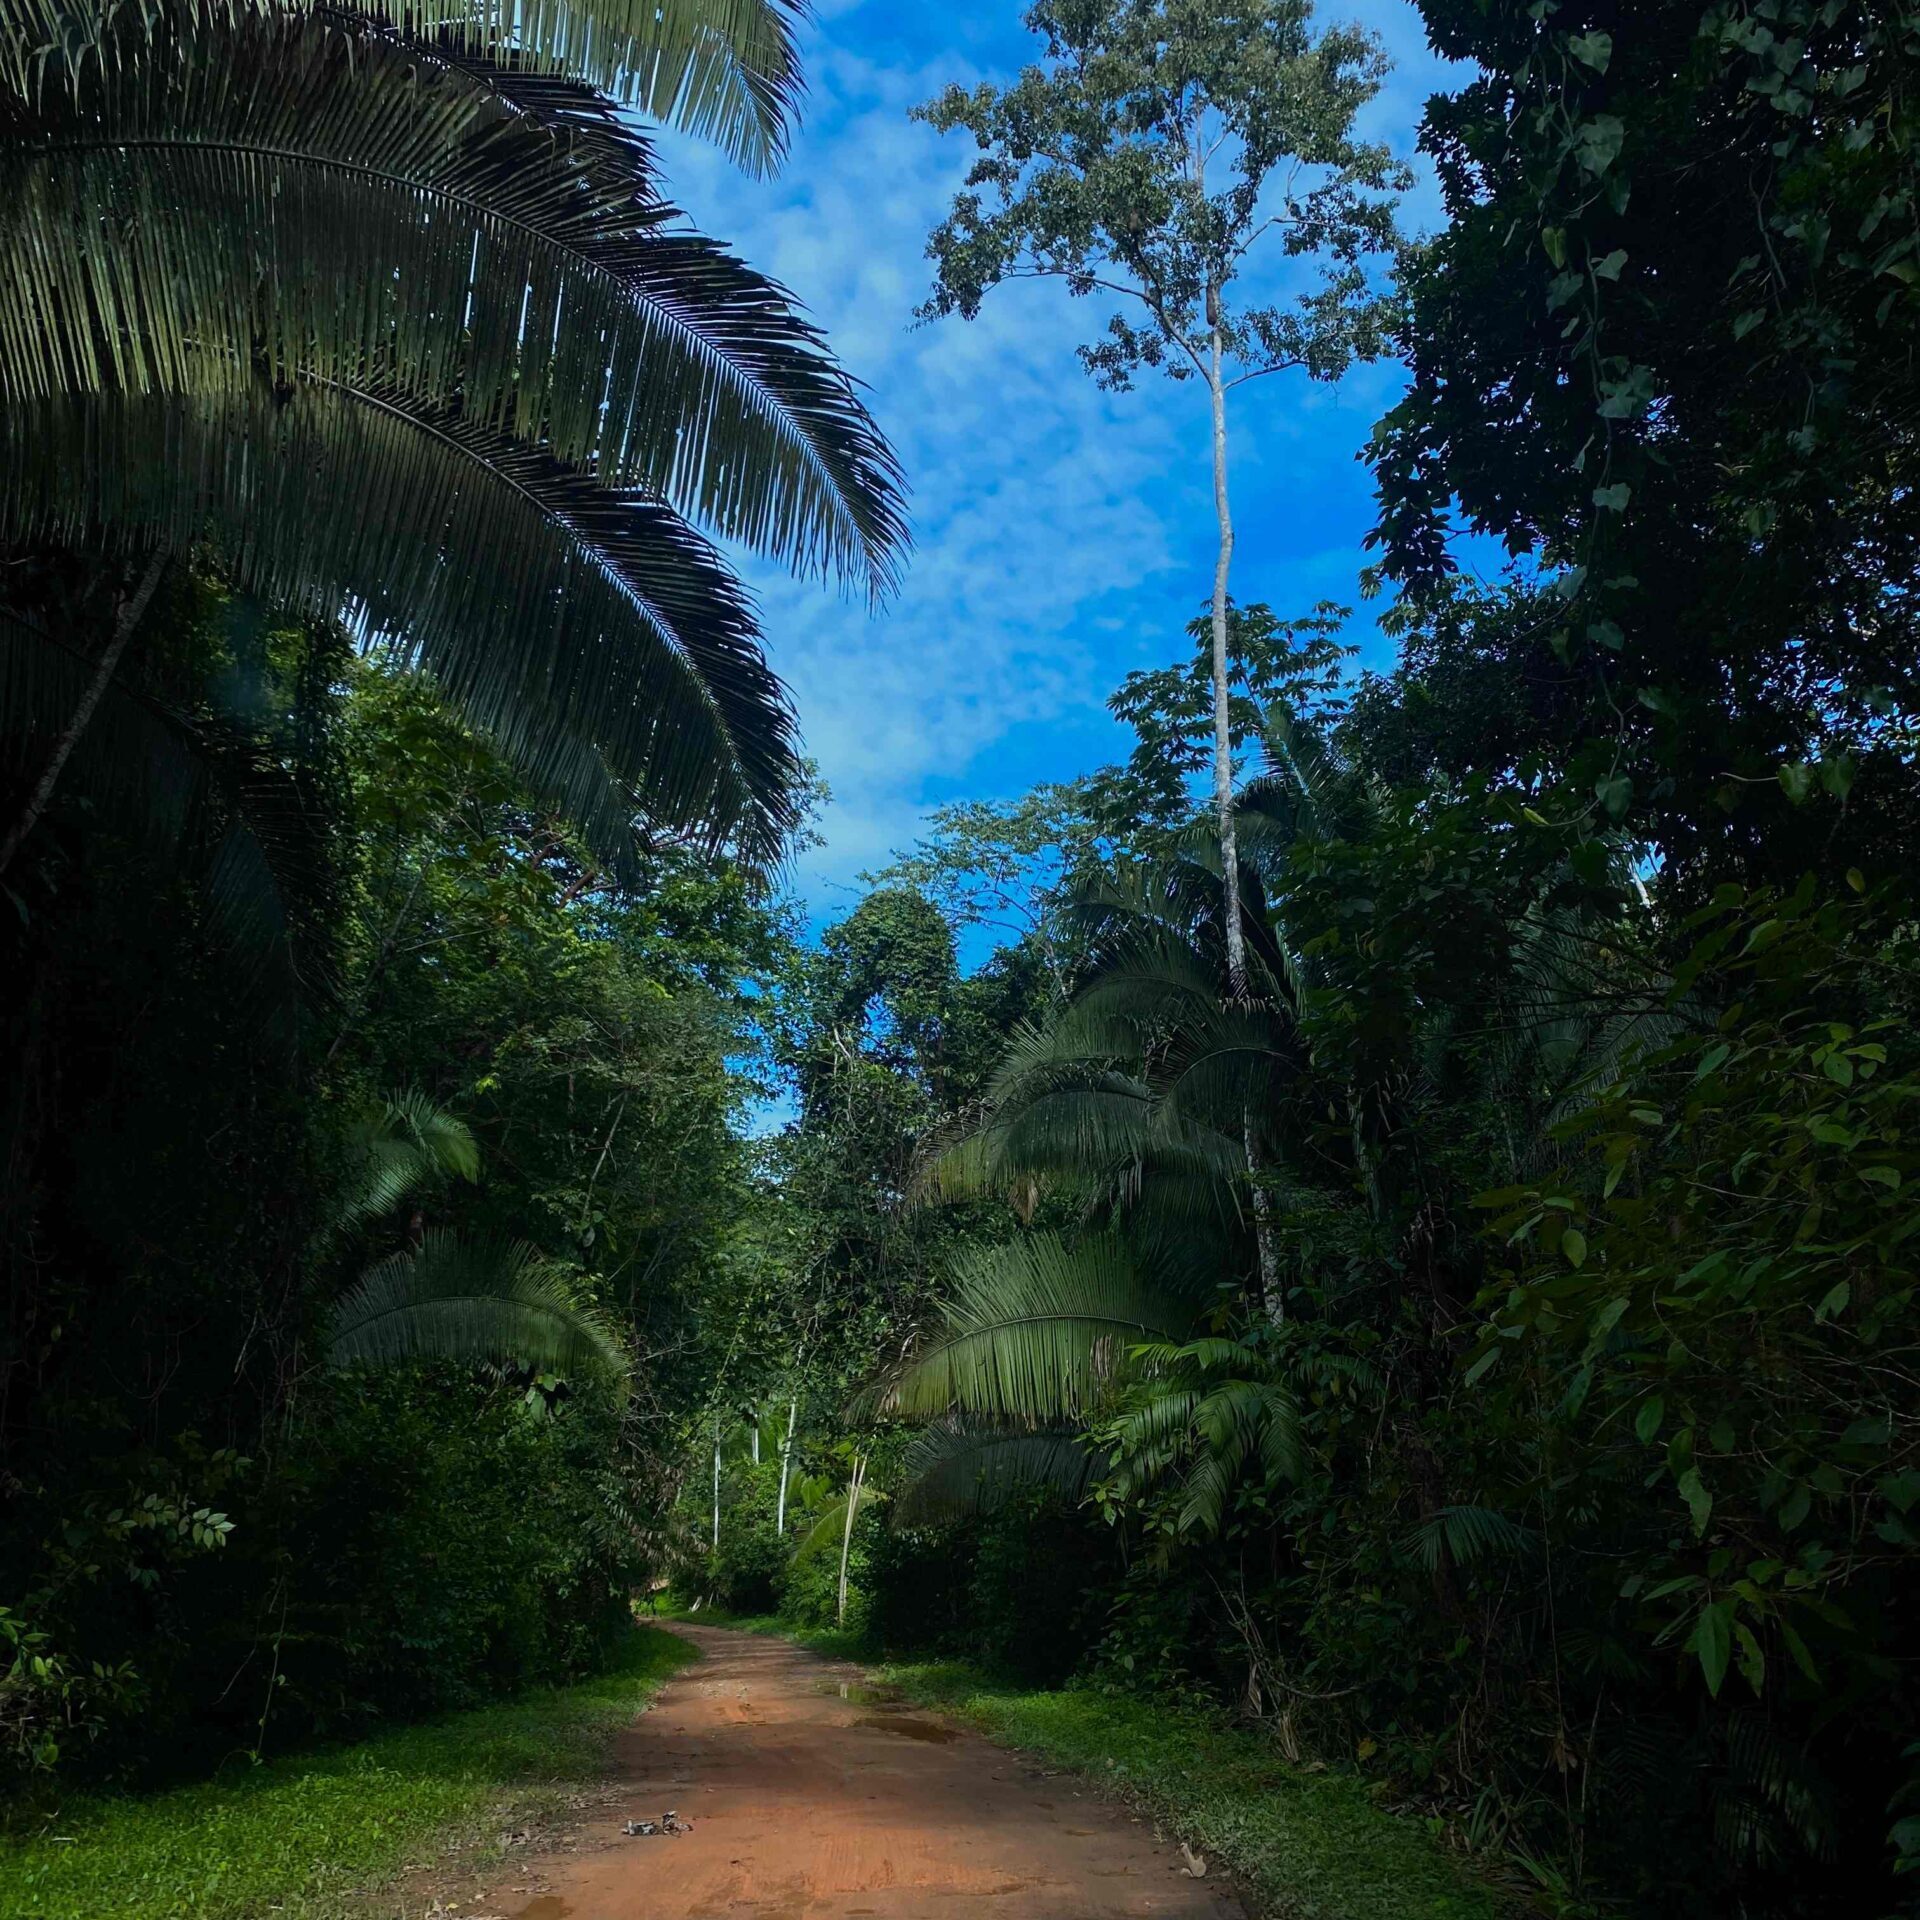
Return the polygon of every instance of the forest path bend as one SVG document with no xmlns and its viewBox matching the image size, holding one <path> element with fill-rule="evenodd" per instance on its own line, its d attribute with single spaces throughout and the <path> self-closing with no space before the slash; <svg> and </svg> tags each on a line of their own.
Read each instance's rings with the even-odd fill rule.
<svg viewBox="0 0 1920 1920">
<path fill-rule="evenodd" d="M 823 1660 L 783 1641 L 710 1627 L 675 1625 L 705 1656 L 674 1679 L 618 1741 L 615 1802 L 578 1836 L 581 1851 L 539 1863 L 540 1894 L 505 1900 L 508 1920 L 873 1920 L 1137 1920 L 1244 1920 L 1244 1911 L 1217 1882 L 1185 1875 L 1180 1850 L 1070 1776 L 1049 1774 L 978 1736 L 909 1708 L 864 1685 L 858 1668 Z M 671 1808 L 692 1832 L 626 1838 L 626 1821 L 657 1820 Z"/>
</svg>

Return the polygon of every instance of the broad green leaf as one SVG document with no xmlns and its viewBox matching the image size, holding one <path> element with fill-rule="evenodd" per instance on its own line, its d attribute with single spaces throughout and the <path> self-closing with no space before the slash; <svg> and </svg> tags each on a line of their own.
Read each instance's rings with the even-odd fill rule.
<svg viewBox="0 0 1920 1920">
<path fill-rule="evenodd" d="M 1569 38 L 1568 50 L 1574 58 L 1597 73 L 1604 74 L 1610 62 L 1613 45 L 1612 36 L 1604 30 L 1596 29 Z"/>
<path fill-rule="evenodd" d="M 1694 1647 L 1710 1694 L 1717 1698 L 1726 1673 L 1731 1651 L 1731 1601 L 1712 1602 L 1703 1610 L 1694 1634 Z"/>
<path fill-rule="evenodd" d="M 1623 144 L 1625 131 L 1624 122 L 1616 116 L 1601 114 L 1583 124 L 1577 131 L 1574 141 L 1574 154 L 1581 168 L 1597 177 L 1605 174 L 1619 156 Z"/>
<path fill-rule="evenodd" d="M 1688 1506 L 1696 1538 L 1704 1535 L 1712 1513 L 1713 1497 L 1705 1485 L 1697 1468 L 1688 1467 L 1681 1475 L 1677 1483 L 1677 1490 Z"/>
</svg>

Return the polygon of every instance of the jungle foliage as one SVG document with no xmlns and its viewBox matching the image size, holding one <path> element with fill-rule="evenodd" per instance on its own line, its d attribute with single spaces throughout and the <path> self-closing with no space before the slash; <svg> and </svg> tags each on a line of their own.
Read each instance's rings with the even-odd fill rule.
<svg viewBox="0 0 1920 1920">
<path fill-rule="evenodd" d="M 779 977 L 793 938 L 768 883 L 810 801 L 789 703 L 764 659 L 751 603 L 715 541 L 884 595 L 904 546 L 898 466 L 851 382 L 785 292 L 687 225 L 664 195 L 647 121 L 705 134 L 754 171 L 779 162 L 801 93 L 790 10 L 777 0 L 566 0 L 542 7 L 10 2 L 0 9 L 0 795 L 6 1093 L 0 1111 L 0 1794 L 31 1809 L 87 1780 L 135 1780 L 570 1678 L 612 1657 L 752 1278 L 756 1183 L 739 1124 L 758 1072 L 747 984 Z"/>
<path fill-rule="evenodd" d="M 1913 1323 L 1913 700 L 1911 18 L 1857 5 L 1547 6 L 1425 4 L 1436 46 L 1470 67 L 1422 126 L 1448 205 L 1444 229 L 1402 251 L 1394 324 L 1412 379 L 1372 439 L 1392 671 L 1344 665 L 1339 610 L 1232 609 L 1226 715 L 1237 759 L 1231 888 L 1207 811 L 1217 674 L 1201 620 L 1192 659 L 1115 692 L 1139 746 L 1119 764 L 1008 803 L 954 805 L 884 874 L 838 938 L 916 898 L 957 934 L 996 928 L 992 980 L 1029 983 L 996 1061 L 959 1077 L 938 1068 L 968 996 L 942 976 L 943 1009 L 813 1032 L 911 1106 L 860 1255 L 869 1278 L 912 1249 L 861 1389 L 802 1446 L 866 1448 L 891 1504 L 864 1523 L 864 1618 L 888 1642 L 1230 1705 L 1293 1759 L 1343 1761 L 1424 1805 L 1453 1842 L 1552 1911 L 1827 1916 L 1908 1912 L 1920 1834 L 1912 1674 L 1920 1489 Z M 1133 121 L 1071 122 L 1112 79 L 1105 35 L 1168 86 L 1195 86 L 1209 22 L 1173 4 L 1037 9 L 1043 61 L 1009 91 L 942 97 L 935 121 L 973 132 L 983 157 L 931 245 L 937 312 L 966 312 L 1000 272 L 1056 269 L 1098 293 L 1073 192 Z M 793 1154 L 845 1152 L 855 1110 L 810 1106 L 788 1134 Z M 1181 212 L 1170 187 L 1132 224 L 1098 210 L 1122 266 Z M 1490 582 L 1457 567 L 1463 532 L 1504 541 L 1512 567 Z"/>
<path fill-rule="evenodd" d="M 780 290 L 676 220 L 632 108 L 773 165 L 798 96 L 789 8 L 769 0 L 489 8 L 0 2 L 0 258 L 0 628 L 6 1083 L 0 1180 L 0 1761 L 17 1804 L 450 1708 L 598 1667 L 648 1593 L 994 1664 L 1025 1685 L 1112 1689 L 1148 1746 L 1163 1708 L 1237 1718 L 1236 1766 L 1333 1769 L 1332 1798 L 1414 1808 L 1445 1843 L 1546 1912 L 1835 1920 L 1913 1912 L 1920 1871 L 1920 1375 L 1916 1375 L 1915 559 L 1915 16 L 1858 0 L 1419 0 L 1459 78 L 1421 122 L 1446 217 L 1431 237 L 1396 230 L 1400 163 L 1359 130 L 1384 72 L 1373 42 L 1288 0 L 1047 0 L 1035 66 L 1008 87 L 942 94 L 922 118 L 975 141 L 974 175 L 930 240 L 929 320 L 968 318 L 1003 278 L 1055 274 L 1097 314 L 1083 359 L 1101 380 L 1189 364 L 1212 400 L 1221 553 L 1202 615 L 1109 703 L 1132 745 L 1108 767 L 938 811 L 817 937 L 772 882 L 816 791 L 720 540 L 884 592 L 903 549 L 898 474 L 854 387 Z M 1348 610 L 1231 600 L 1223 402 L 1228 368 L 1303 381 L 1391 351 L 1409 380 L 1369 443 L 1385 671 L 1355 668 Z M 1293 278 L 1274 300 L 1242 261 L 1270 231 Z M 1066 1703 L 1053 1737 L 1079 1752 L 1099 1718 Z"/>
</svg>

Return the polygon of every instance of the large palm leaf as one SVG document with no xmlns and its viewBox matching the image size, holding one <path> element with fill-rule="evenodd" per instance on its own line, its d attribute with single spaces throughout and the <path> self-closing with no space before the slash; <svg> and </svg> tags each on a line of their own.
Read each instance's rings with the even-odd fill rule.
<svg viewBox="0 0 1920 1920">
<path fill-rule="evenodd" d="M 1236 1486 L 1255 1473 L 1268 1485 L 1295 1479 L 1301 1467 L 1296 1398 L 1270 1357 L 1245 1341 L 1209 1335 L 1183 1344 L 1143 1348 L 1137 1356 L 1139 1378 L 1123 1411 L 1102 1435 L 1114 1456 L 1116 1489 L 1124 1498 L 1172 1478 L 1181 1487 L 1181 1528 L 1213 1534 L 1224 1524 Z"/>
<path fill-rule="evenodd" d="M 196 35 L 155 41 L 145 56 L 87 68 L 76 85 L 0 104 L 0 260 L 0 390 L 12 396 L 101 389 L 192 391 L 268 373 L 398 390 L 508 432 L 611 485 L 643 485 L 719 533 L 794 563 L 887 578 L 897 552 L 896 467 L 847 379 L 780 289 L 696 234 L 656 194 L 645 142 L 615 122 L 585 141 L 484 76 L 393 36 L 345 34 L 302 18 L 247 18 L 208 46 Z"/>
<path fill-rule="evenodd" d="M 22 94 L 66 73 L 84 74 L 108 49 L 180 27 L 205 34 L 262 15 L 367 22 L 491 62 L 509 61 L 586 85 L 646 114 L 715 141 L 743 166 L 764 172 L 778 163 L 802 92 L 791 31 L 803 8 L 795 0 L 341 0 L 0 0 L 0 78 Z"/>
<path fill-rule="evenodd" d="M 593 86 L 770 160 L 798 90 L 784 0 L 425 0 L 389 11 L 361 0 L 0 0 L 0 404 L 9 470 L 0 499 L 0 537 L 208 548 L 247 585 L 301 609 L 347 615 L 427 669 L 521 767 L 537 797 L 581 813 L 605 853 L 638 813 L 769 857 L 789 826 L 797 766 L 790 719 L 743 594 L 689 521 L 792 564 L 887 585 L 902 544 L 897 467 L 849 381 L 781 290 L 683 227 L 658 193 L 646 144 Z"/>
<path fill-rule="evenodd" d="M 466 1123 L 417 1087 L 399 1088 L 353 1124 L 348 1135 L 349 1152 L 356 1164 L 354 1176 L 335 1207 L 331 1229 L 340 1234 L 390 1214 L 422 1190 L 450 1180 L 477 1181 L 480 1168 L 478 1143 Z"/>
<path fill-rule="evenodd" d="M 641 793 L 658 819 L 734 831 L 763 853 L 786 828 L 797 761 L 789 711 L 758 647 L 750 608 L 714 554 L 683 522 L 642 493 L 613 493 L 502 435 L 395 395 L 310 384 L 279 391 L 261 377 L 227 395 L 121 395 L 12 402 L 0 412 L 0 522 L 21 534 L 83 541 L 104 526 L 126 541 L 219 545 L 240 582 L 268 598 L 321 615 L 345 608 L 359 624 L 426 669 L 537 786 L 560 781 L 585 741 Z"/>
<path fill-rule="evenodd" d="M 935 1421 L 916 1435 L 902 1456 L 898 1471 L 902 1487 L 895 1505 L 896 1522 L 908 1525 L 998 1509 L 1021 1494 L 1048 1493 L 1069 1503 L 1078 1503 L 1107 1462 L 1079 1431 L 1064 1427 L 1034 1431 L 956 1413 Z"/>
<path fill-rule="evenodd" d="M 1037 1427 L 1054 1426 L 1083 1417 L 1126 1371 L 1132 1348 L 1153 1341 L 1179 1342 L 1192 1332 L 1207 1304 L 1206 1294 L 1190 1284 L 1173 1284 L 1123 1239 L 1091 1234 L 1072 1245 L 1056 1234 L 1036 1233 L 995 1246 L 967 1248 L 955 1258 L 939 1327 L 879 1389 L 884 1410 L 922 1419 L 958 1412 Z"/>
<path fill-rule="evenodd" d="M 382 1365 L 426 1359 L 513 1365 L 560 1375 L 624 1375 L 630 1362 L 625 1347 L 611 1323 L 581 1301 L 568 1274 L 526 1244 L 436 1230 L 427 1232 L 419 1248 L 395 1254 L 371 1267 L 328 1313 L 321 1335 L 329 1366 Z"/>
</svg>

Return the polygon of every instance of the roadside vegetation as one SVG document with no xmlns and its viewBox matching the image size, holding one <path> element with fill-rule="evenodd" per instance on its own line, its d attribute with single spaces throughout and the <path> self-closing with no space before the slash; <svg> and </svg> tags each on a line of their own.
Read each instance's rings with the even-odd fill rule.
<svg viewBox="0 0 1920 1920">
<path fill-rule="evenodd" d="M 1507 1906 L 1446 1856 L 1420 1822 L 1387 1810 L 1348 1769 L 1290 1765 L 1258 1731 L 1236 1725 L 1212 1703 L 1149 1698 L 1111 1686 L 1040 1689 L 1018 1686 L 962 1662 L 885 1663 L 878 1677 L 914 1703 L 952 1713 L 1003 1745 L 1083 1776 L 1097 1792 L 1115 1794 L 1186 1843 L 1212 1872 L 1228 1872 L 1254 1899 L 1256 1911 L 1284 1920 L 1488 1920 Z"/>
<path fill-rule="evenodd" d="M 422 1724 L 394 1728 L 343 1747 L 250 1765 L 243 1756 L 205 1782 L 144 1796 L 76 1795 L 35 1829 L 0 1838 L 0 1914 L 8 1920 L 250 1920 L 269 1911 L 297 1920 L 365 1919 L 398 1908 L 382 1891 L 402 1868 L 422 1862 L 443 1868 L 450 1854 L 484 1862 L 501 1857 L 500 1835 L 524 1831 L 565 1812 L 571 1799 L 591 1784 L 614 1733 L 643 1708 L 658 1685 L 697 1655 L 679 1638 L 643 1626 L 621 1642 L 610 1665 L 589 1680 Z"/>
</svg>

